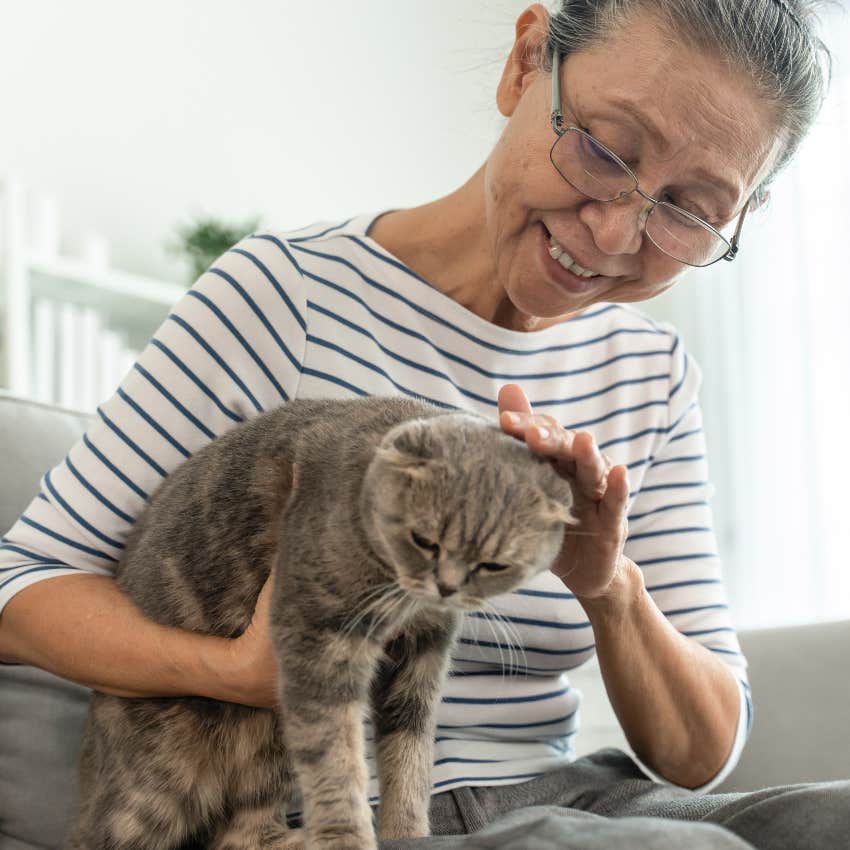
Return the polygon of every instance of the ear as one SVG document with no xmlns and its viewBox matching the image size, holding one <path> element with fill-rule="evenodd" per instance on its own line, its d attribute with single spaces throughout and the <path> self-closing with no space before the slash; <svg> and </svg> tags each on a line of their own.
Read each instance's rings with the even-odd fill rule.
<svg viewBox="0 0 850 850">
<path fill-rule="evenodd" d="M 400 451 L 391 445 L 385 448 L 379 447 L 376 452 L 376 457 L 388 464 L 396 471 L 416 479 L 423 479 L 427 477 L 428 473 L 427 469 L 428 461 L 424 459 L 420 459 Z"/>
<path fill-rule="evenodd" d="M 429 420 L 414 419 L 400 424 L 388 432 L 377 449 L 376 455 L 399 471 L 413 478 L 423 478 L 427 476 L 427 468 L 432 461 L 442 456 L 442 450 L 429 425 Z"/>
<path fill-rule="evenodd" d="M 537 3 L 522 12 L 517 20 L 515 27 L 515 41 L 507 60 L 497 90 L 497 106 L 502 115 L 508 117 L 513 114 L 521 97 L 538 74 L 536 58 L 545 42 L 548 31 L 549 13 L 543 5 Z"/>
</svg>

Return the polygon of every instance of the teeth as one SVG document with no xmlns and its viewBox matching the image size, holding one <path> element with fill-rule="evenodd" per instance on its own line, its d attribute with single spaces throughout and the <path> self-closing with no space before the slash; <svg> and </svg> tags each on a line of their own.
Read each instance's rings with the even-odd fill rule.
<svg viewBox="0 0 850 850">
<path fill-rule="evenodd" d="M 561 265 L 579 276 L 587 278 L 599 276 L 599 274 L 589 270 L 585 269 L 576 263 L 557 241 L 552 237 L 550 237 L 550 243 L 549 252 L 553 259 L 557 260 Z"/>
</svg>

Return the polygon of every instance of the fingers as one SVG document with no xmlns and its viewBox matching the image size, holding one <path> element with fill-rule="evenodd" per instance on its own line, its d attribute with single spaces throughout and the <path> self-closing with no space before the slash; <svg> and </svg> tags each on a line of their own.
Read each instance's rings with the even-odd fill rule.
<svg viewBox="0 0 850 850">
<path fill-rule="evenodd" d="M 592 435 L 588 431 L 577 432 L 564 429 L 551 417 L 541 414 L 519 413 L 503 409 L 500 419 L 500 424 L 505 432 L 520 439 L 524 439 L 534 453 L 551 458 L 560 472 L 575 478 L 583 495 L 594 500 L 601 500 L 608 490 L 608 477 L 613 464 L 599 449 Z"/>
<path fill-rule="evenodd" d="M 609 514 L 614 521 L 625 521 L 629 495 L 629 485 L 628 472 L 626 466 L 618 465 L 610 469 L 607 478 L 608 485 L 602 500 L 602 507 Z"/>
<path fill-rule="evenodd" d="M 500 414 L 506 411 L 512 411 L 527 414 L 532 414 L 532 409 L 528 399 L 525 393 L 519 385 L 515 384 L 506 384 L 500 390 L 498 396 L 498 405 Z"/>
</svg>

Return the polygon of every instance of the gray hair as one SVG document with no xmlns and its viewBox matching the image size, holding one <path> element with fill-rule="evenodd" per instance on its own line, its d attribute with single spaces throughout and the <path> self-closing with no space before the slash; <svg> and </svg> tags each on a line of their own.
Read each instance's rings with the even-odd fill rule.
<svg viewBox="0 0 850 850">
<path fill-rule="evenodd" d="M 560 0 L 558 10 L 551 14 L 545 56 L 539 56 L 541 68 L 551 72 L 551 52 L 556 48 L 562 56 L 600 44 L 634 13 L 646 11 L 657 15 L 669 31 L 687 44 L 718 56 L 747 73 L 753 81 L 759 95 L 773 102 L 778 115 L 783 148 L 771 172 L 756 191 L 756 201 L 763 201 L 769 184 L 792 157 L 815 120 L 825 97 L 831 70 L 831 54 L 815 31 L 817 11 L 827 4 L 822 0 Z"/>
</svg>

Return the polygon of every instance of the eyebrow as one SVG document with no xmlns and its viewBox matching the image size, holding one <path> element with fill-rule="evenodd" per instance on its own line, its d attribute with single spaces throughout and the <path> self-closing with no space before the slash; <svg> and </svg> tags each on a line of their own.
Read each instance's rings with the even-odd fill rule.
<svg viewBox="0 0 850 850">
<path fill-rule="evenodd" d="M 631 116 L 637 123 L 641 125 L 654 140 L 662 153 L 670 148 L 670 144 L 668 140 L 650 117 L 640 110 L 632 103 L 625 100 L 616 99 L 609 101 L 613 106 Z M 740 189 L 730 182 L 713 174 L 701 167 L 692 168 L 692 174 L 729 195 L 730 200 L 737 202 L 740 195 Z"/>
</svg>

